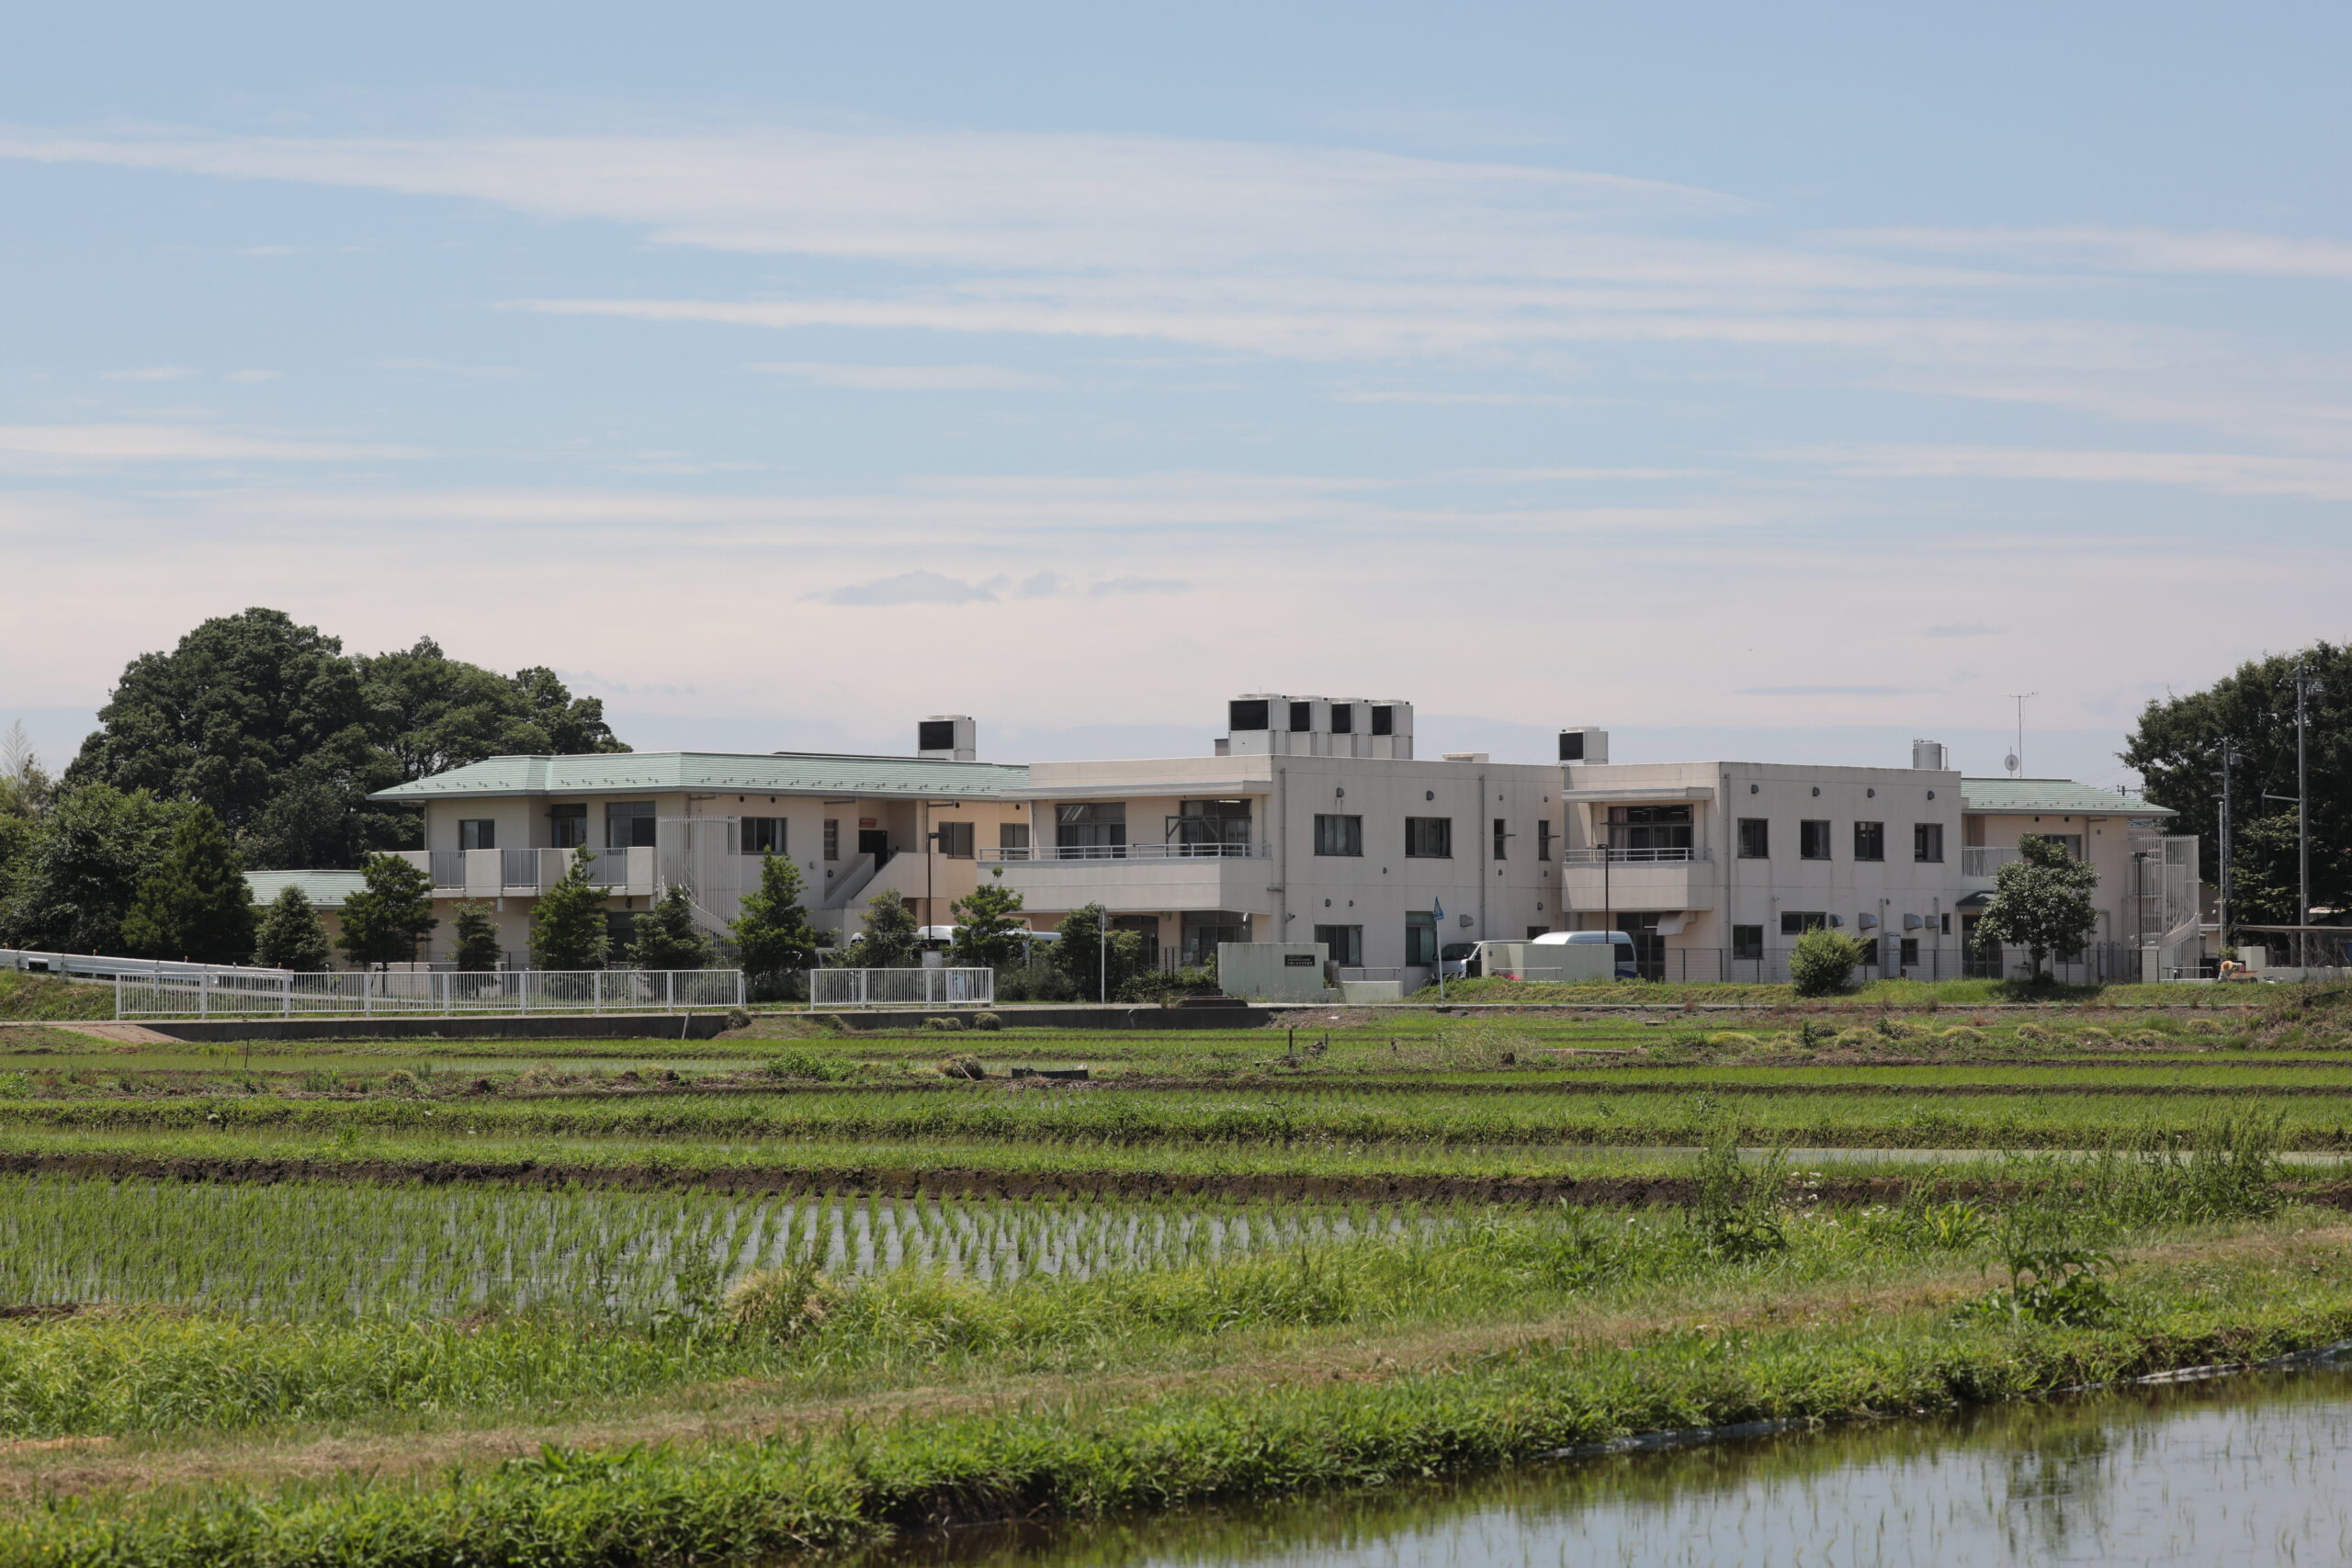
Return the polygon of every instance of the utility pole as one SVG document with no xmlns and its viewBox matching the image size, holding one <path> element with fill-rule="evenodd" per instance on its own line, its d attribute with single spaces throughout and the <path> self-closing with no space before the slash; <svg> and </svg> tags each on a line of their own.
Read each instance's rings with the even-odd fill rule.
<svg viewBox="0 0 2352 1568">
<path fill-rule="evenodd" d="M 2219 940 L 2223 946 L 2230 946 L 2230 907 L 2233 892 L 2233 831 L 2232 783 L 2232 766 L 2240 755 L 2233 742 L 2224 738 L 2221 750 L 2222 772 L 2222 795 L 2219 836 L 2218 900 L 2217 919 Z"/>
<path fill-rule="evenodd" d="M 2299 911 L 2297 917 L 2297 947 L 2299 966 L 2307 966 L 2309 957 L 2307 934 L 2301 928 L 2310 923 L 2312 904 L 2309 850 L 2306 694 L 2310 684 L 2305 659 L 2299 657 L 2295 671 L 2298 786 Z"/>
<path fill-rule="evenodd" d="M 2007 760 L 2009 771 L 2019 777 L 2023 776 L 2022 713 L 2023 702 L 2038 695 L 2038 692 L 2007 694 L 2017 703 L 2017 725 L 2014 749 Z"/>
</svg>

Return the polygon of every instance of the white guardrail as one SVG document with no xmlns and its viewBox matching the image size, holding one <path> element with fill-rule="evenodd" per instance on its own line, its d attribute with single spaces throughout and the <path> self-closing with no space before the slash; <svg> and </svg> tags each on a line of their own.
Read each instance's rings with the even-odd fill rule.
<svg viewBox="0 0 2352 1568">
<path fill-rule="evenodd" d="M 995 971 L 989 967 L 937 968 L 859 968 L 843 967 L 808 970 L 810 1006 L 923 1005 L 992 1005 Z"/>
<path fill-rule="evenodd" d="M 383 971 L 314 973 L 248 971 L 196 974 L 120 973 L 114 977 L 118 1018 L 281 1017 L 493 1014 L 584 1014 L 721 1009 L 743 1006 L 746 989 L 741 970 L 551 972 L 553 971 L 448 972 Z"/>
</svg>

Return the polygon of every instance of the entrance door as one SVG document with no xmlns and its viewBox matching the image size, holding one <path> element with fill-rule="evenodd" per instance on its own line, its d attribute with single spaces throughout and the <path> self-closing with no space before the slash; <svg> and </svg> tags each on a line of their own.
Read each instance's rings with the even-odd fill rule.
<svg viewBox="0 0 2352 1568">
<path fill-rule="evenodd" d="M 886 863 L 891 855 L 887 829 L 860 829 L 857 836 L 857 850 L 860 856 L 874 855 L 877 868 Z"/>
<path fill-rule="evenodd" d="M 1616 915 L 1617 929 L 1626 931 L 1632 938 L 1635 965 L 1640 978 L 1660 982 L 1665 978 L 1665 940 L 1657 929 L 1660 918 L 1657 913 L 1620 913 Z"/>
</svg>

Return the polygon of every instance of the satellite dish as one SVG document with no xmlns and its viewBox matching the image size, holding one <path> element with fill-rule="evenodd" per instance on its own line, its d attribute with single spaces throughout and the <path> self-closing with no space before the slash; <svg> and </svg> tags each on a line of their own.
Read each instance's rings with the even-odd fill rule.
<svg viewBox="0 0 2352 1568">
<path fill-rule="evenodd" d="M 2013 752 L 2006 756 L 2004 765 L 2007 771 L 2014 773 L 2018 771 L 2021 765 L 2020 759 Z"/>
</svg>

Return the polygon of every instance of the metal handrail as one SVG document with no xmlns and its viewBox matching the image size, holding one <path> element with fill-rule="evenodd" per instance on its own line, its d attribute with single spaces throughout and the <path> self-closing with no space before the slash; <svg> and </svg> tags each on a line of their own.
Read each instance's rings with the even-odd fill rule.
<svg viewBox="0 0 2352 1568">
<path fill-rule="evenodd" d="M 1564 863 L 1573 865 L 1668 863 L 1684 863 L 1706 862 L 1712 859 L 1708 846 L 1695 845 L 1684 847 L 1658 848 L 1592 848 L 1566 850 L 1564 854 Z"/>
<path fill-rule="evenodd" d="M 1269 848 L 1261 844 L 1230 843 L 1145 843 L 1123 845 L 1042 846 L 979 850 L 978 861 L 1001 863 L 1269 858 Z"/>
</svg>

